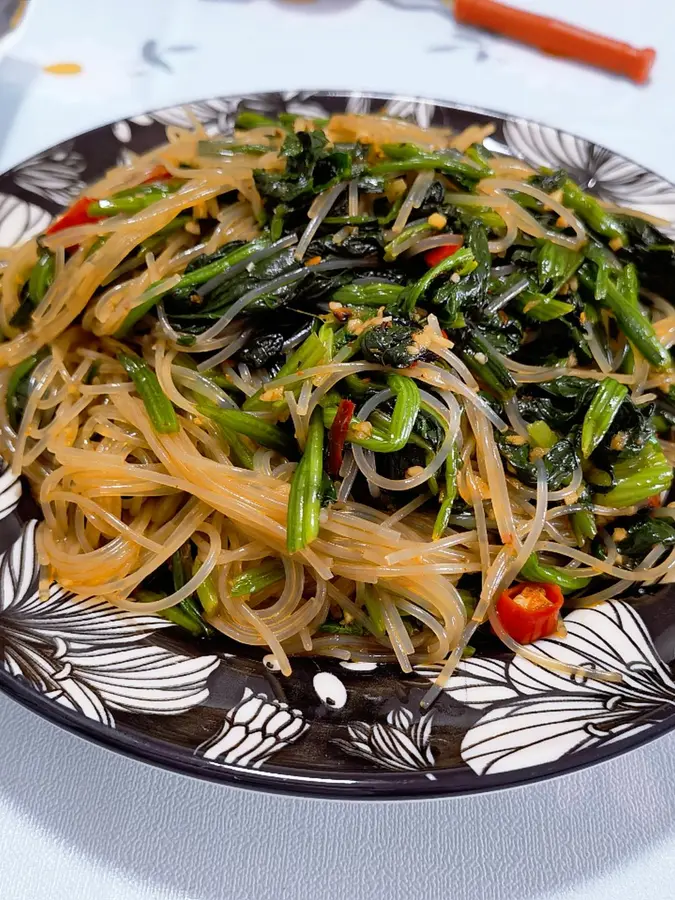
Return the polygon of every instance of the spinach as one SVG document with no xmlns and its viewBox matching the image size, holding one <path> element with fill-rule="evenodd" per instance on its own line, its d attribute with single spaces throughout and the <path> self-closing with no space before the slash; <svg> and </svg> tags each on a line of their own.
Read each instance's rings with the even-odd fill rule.
<svg viewBox="0 0 675 900">
<path fill-rule="evenodd" d="M 354 622 L 347 624 L 342 624 L 338 622 L 324 622 L 318 629 L 319 633 L 352 635 L 359 636 L 364 635 L 364 628 L 360 623 Z"/>
<path fill-rule="evenodd" d="M 225 244 L 220 248 L 211 254 L 201 254 L 189 262 L 185 269 L 184 274 L 189 274 L 200 269 L 229 255 L 232 251 L 244 246 L 247 243 L 244 241 L 233 241 Z"/>
<path fill-rule="evenodd" d="M 636 516 L 616 519 L 612 524 L 616 544 L 620 554 L 637 559 L 642 559 L 655 545 L 660 544 L 666 547 L 675 545 L 675 518 L 652 518 L 647 511 L 639 511 Z M 626 536 L 618 540 L 616 535 L 624 532 Z"/>
<path fill-rule="evenodd" d="M 568 173 L 564 170 L 555 170 L 543 169 L 540 174 L 535 175 L 529 178 L 529 184 L 539 188 L 548 194 L 562 189 L 568 178 Z"/>
<path fill-rule="evenodd" d="M 444 438 L 445 434 L 436 417 L 420 408 L 412 430 L 434 451 L 439 448 Z"/>
<path fill-rule="evenodd" d="M 472 310 L 481 310 L 486 303 L 489 284 L 492 259 L 489 249 L 487 230 L 481 222 L 474 219 L 469 225 L 464 246 L 472 251 L 476 266 L 470 273 L 456 282 L 449 279 L 442 283 L 429 299 L 430 304 L 438 309 L 438 317 L 443 325 L 451 327 L 459 311 Z"/>
<path fill-rule="evenodd" d="M 313 256 L 319 256 L 323 258 L 330 256 L 359 259 L 370 257 L 381 257 L 384 241 L 380 231 L 368 233 L 365 228 L 360 228 L 358 234 L 352 234 L 340 243 L 334 243 L 331 237 L 325 237 L 313 240 L 308 249 L 308 255 Z"/>
<path fill-rule="evenodd" d="M 396 480 L 403 480 L 406 476 L 406 472 L 409 468 L 417 466 L 423 467 L 428 463 L 425 450 L 413 443 L 409 443 L 401 450 L 393 453 L 381 454 L 376 454 L 378 469 L 385 477 Z M 404 495 L 409 492 L 396 492 Z"/>
<path fill-rule="evenodd" d="M 553 430 L 562 431 L 583 420 L 585 409 L 577 406 L 553 402 L 550 398 L 530 395 L 524 395 L 517 398 L 519 412 L 526 422 L 544 421 Z"/>
<path fill-rule="evenodd" d="M 633 262 L 638 268 L 642 280 L 647 287 L 668 297 L 673 297 L 673 280 L 675 276 L 675 243 L 656 228 L 641 218 L 623 215 L 618 217 L 628 234 L 630 244 L 619 251 L 619 256 L 622 261 Z"/>
<path fill-rule="evenodd" d="M 506 468 L 524 484 L 532 487 L 536 486 L 537 478 L 537 469 L 535 463 L 530 460 L 531 447 L 529 443 L 523 444 L 512 431 L 497 435 L 497 441 L 500 452 L 506 463 Z M 547 474 L 548 490 L 557 490 L 569 484 L 575 471 L 579 464 L 579 460 L 572 441 L 564 436 L 547 452 L 543 459 Z M 511 443 L 510 439 L 518 439 L 518 443 Z"/>
<path fill-rule="evenodd" d="M 221 315 L 223 310 L 249 291 L 296 269 L 298 264 L 294 256 L 294 248 L 289 248 L 279 253 L 253 264 L 250 269 L 243 272 L 220 285 L 207 295 L 205 304 L 200 314 L 210 314 L 212 318 L 217 318 Z M 274 296 L 277 305 L 288 299 L 294 292 L 296 285 L 292 284 L 276 290 Z"/>
<path fill-rule="evenodd" d="M 12 369 L 8 382 L 6 396 L 6 408 L 10 424 L 14 431 L 18 431 L 29 396 L 29 390 L 30 378 L 35 368 L 48 354 L 47 348 L 42 348 L 36 355 L 28 357 Z"/>
<path fill-rule="evenodd" d="M 504 321 L 497 315 L 483 317 L 472 326 L 485 338 L 494 349 L 507 356 L 514 354 L 520 347 L 523 337 L 523 328 L 520 322 L 514 318 Z"/>
<path fill-rule="evenodd" d="M 414 343 L 413 336 L 420 328 L 412 323 L 386 323 L 382 325 L 370 328 L 364 333 L 361 342 L 361 350 L 363 355 L 368 361 L 396 368 L 406 368 L 419 359 L 424 351 L 422 347 Z"/>
<path fill-rule="evenodd" d="M 247 346 L 239 352 L 238 357 L 239 361 L 248 365 L 253 368 L 260 368 L 265 366 L 281 352 L 284 341 L 283 335 L 278 332 L 272 332 L 267 334 L 257 335 L 254 340 Z"/>
<path fill-rule="evenodd" d="M 282 146 L 281 155 L 286 158 L 286 169 L 282 172 L 271 172 L 259 169 L 254 170 L 254 178 L 257 189 L 264 198 L 287 204 L 297 201 L 301 197 L 315 195 L 342 181 L 350 178 L 352 173 L 352 157 L 350 153 L 338 149 L 327 150 L 328 141 L 323 131 L 319 129 L 288 134 Z"/>
<path fill-rule="evenodd" d="M 540 389 L 552 396 L 572 400 L 579 406 L 587 406 L 590 401 L 592 395 L 596 389 L 596 383 L 590 379 L 585 379 L 574 376 L 562 376 L 552 381 L 546 382 L 542 382 L 538 385 Z"/>
<path fill-rule="evenodd" d="M 438 210 L 443 205 L 445 193 L 445 185 L 436 179 L 428 188 L 418 212 L 420 216 L 427 216 Z"/>
<path fill-rule="evenodd" d="M 584 258 L 582 253 L 546 240 L 541 245 L 537 254 L 538 278 L 540 288 L 552 298 L 560 289 L 574 274 L 581 264 Z"/>
<path fill-rule="evenodd" d="M 593 453 L 593 461 L 603 467 L 609 467 L 615 462 L 635 456 L 641 452 L 654 435 L 652 416 L 655 408 L 654 404 L 648 404 L 637 406 L 627 396 L 617 412 L 607 432 L 599 445 Z"/>
<path fill-rule="evenodd" d="M 530 385 L 526 392 L 522 388 L 517 400 L 519 411 L 527 422 L 542 420 L 551 428 L 558 431 L 565 431 L 582 422 L 586 411 L 597 388 L 596 382 L 571 376 L 564 376 L 554 381 Z"/>
<path fill-rule="evenodd" d="M 320 489 L 321 501 L 321 507 L 325 507 L 337 501 L 337 491 L 335 483 L 326 472 L 324 472 L 322 478 Z"/>
</svg>

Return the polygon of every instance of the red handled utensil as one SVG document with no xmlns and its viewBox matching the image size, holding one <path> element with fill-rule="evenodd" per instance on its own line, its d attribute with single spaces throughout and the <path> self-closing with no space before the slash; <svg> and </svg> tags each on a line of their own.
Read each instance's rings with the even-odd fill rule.
<svg viewBox="0 0 675 900">
<path fill-rule="evenodd" d="M 517 9 L 492 0 L 445 0 L 454 11 L 455 19 L 460 23 L 488 30 L 539 49 L 550 54 L 571 59 L 625 76 L 639 84 L 647 83 L 656 55 L 655 50 L 650 48 L 640 49 L 552 18 Z"/>
</svg>

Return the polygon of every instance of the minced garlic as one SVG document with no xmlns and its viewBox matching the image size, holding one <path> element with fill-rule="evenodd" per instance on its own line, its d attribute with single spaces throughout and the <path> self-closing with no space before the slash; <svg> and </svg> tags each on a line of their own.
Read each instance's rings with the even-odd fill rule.
<svg viewBox="0 0 675 900">
<path fill-rule="evenodd" d="M 427 217 L 427 223 L 433 228 L 437 230 L 441 230 L 446 227 L 447 223 L 447 218 L 443 215 L 437 212 L 436 212 Z"/>
<path fill-rule="evenodd" d="M 265 390 L 260 397 L 261 401 L 266 402 L 274 402 L 279 401 L 283 399 L 284 391 L 283 387 L 276 387 Z"/>
<path fill-rule="evenodd" d="M 361 439 L 367 439 L 373 436 L 373 425 L 367 421 L 357 422 L 351 424 L 348 431 L 355 437 Z"/>
<path fill-rule="evenodd" d="M 424 469 L 422 466 L 417 465 L 409 467 L 406 471 L 405 474 L 407 478 L 413 478 L 423 473 Z"/>
</svg>

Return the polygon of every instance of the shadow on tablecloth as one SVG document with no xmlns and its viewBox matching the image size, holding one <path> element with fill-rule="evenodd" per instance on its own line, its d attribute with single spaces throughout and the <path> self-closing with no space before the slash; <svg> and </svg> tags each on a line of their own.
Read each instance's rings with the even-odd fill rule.
<svg viewBox="0 0 675 900">
<path fill-rule="evenodd" d="M 675 808 L 666 789 L 675 779 L 675 737 L 669 736 L 652 745 L 583 772 L 522 789 L 444 801 L 352 804 L 278 797 L 218 786 L 165 772 L 97 748 L 46 723 L 5 698 L 0 698 L 0 799 L 94 863 L 175 896 L 205 900 L 303 900 L 307 898 L 348 900 L 522 900 L 585 883 L 641 854 L 675 830 Z"/>
</svg>

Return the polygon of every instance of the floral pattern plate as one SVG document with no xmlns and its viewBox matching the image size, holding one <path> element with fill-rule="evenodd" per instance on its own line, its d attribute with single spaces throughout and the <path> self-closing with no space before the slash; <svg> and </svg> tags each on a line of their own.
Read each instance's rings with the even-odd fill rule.
<svg viewBox="0 0 675 900">
<path fill-rule="evenodd" d="M 405 677 L 395 666 L 305 659 L 297 661 L 288 680 L 263 662 L 263 652 L 219 639 L 197 643 L 160 618 L 118 611 L 104 601 L 79 601 L 54 584 L 46 601 L 38 600 L 35 542 L 36 507 L 8 469 L 0 474 L 0 689 L 36 712 L 74 732 L 145 761 L 214 780 L 286 792 L 360 798 L 460 794 L 523 783 L 589 765 L 648 740 L 675 726 L 675 607 L 670 589 L 573 612 L 566 618 L 567 636 L 538 641 L 540 651 L 588 670 L 586 677 L 573 679 L 546 671 L 488 646 L 485 653 L 464 662 L 431 710 L 422 714 L 419 703 L 435 673 L 422 668 Z M 536 123 L 434 102 L 353 94 L 307 92 L 220 98 L 191 104 L 190 110 L 211 133 L 230 131 L 240 105 L 266 112 L 286 111 L 313 118 L 348 109 L 359 113 L 384 108 L 391 114 L 458 129 L 475 122 L 493 122 L 496 130 L 487 142 L 491 149 L 518 154 L 536 164 L 567 168 L 580 183 L 604 199 L 675 220 L 675 186 L 633 162 L 585 140 Z M 166 124 L 190 125 L 187 109 L 178 107 L 139 116 L 91 131 L 30 159 L 0 177 L 0 247 L 38 233 L 89 183 L 132 152 L 141 153 L 162 141 Z M 623 673 L 619 684 L 596 680 L 595 672 L 606 667 Z"/>
</svg>

